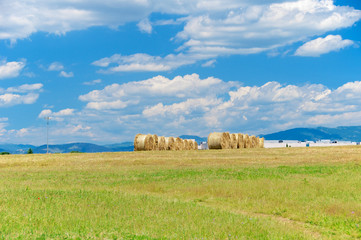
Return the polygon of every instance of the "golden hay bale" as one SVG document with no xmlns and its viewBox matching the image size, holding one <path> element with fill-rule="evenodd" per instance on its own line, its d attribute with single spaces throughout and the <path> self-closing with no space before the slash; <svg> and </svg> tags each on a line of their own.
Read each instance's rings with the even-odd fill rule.
<svg viewBox="0 0 361 240">
<path fill-rule="evenodd" d="M 194 150 L 194 143 L 195 141 L 191 139 L 189 139 L 188 142 L 189 146 L 188 150 Z"/>
<path fill-rule="evenodd" d="M 230 147 L 230 135 L 229 133 L 221 132 L 213 132 L 215 133 L 210 133 L 208 137 L 208 145 L 209 149 L 229 149 Z"/>
<path fill-rule="evenodd" d="M 175 150 L 176 146 L 175 148 L 175 141 L 173 137 L 165 137 L 165 144 L 166 150 Z"/>
<path fill-rule="evenodd" d="M 259 138 L 259 146 L 260 148 L 264 148 L 264 138 Z"/>
<path fill-rule="evenodd" d="M 198 150 L 198 144 L 195 140 L 194 143 L 194 150 Z"/>
<path fill-rule="evenodd" d="M 183 141 L 181 138 L 177 137 L 176 139 L 175 137 L 175 150 L 183 150 L 183 144 L 184 146 Z"/>
<path fill-rule="evenodd" d="M 238 148 L 245 148 L 244 143 L 244 138 L 243 134 L 239 133 L 238 134 Z"/>
<path fill-rule="evenodd" d="M 153 136 L 152 134 L 152 136 L 154 140 L 153 150 L 159 150 L 158 141 L 158 136 L 154 134 Z"/>
<path fill-rule="evenodd" d="M 147 135 L 141 134 L 137 134 L 134 141 L 134 151 L 149 151 L 154 149 L 154 140 L 153 136 L 149 134 Z"/>
<path fill-rule="evenodd" d="M 183 150 L 189 150 L 189 145 L 188 140 L 184 139 L 184 141 L 182 138 L 183 142 Z"/>
<path fill-rule="evenodd" d="M 248 134 L 244 134 L 246 135 L 243 135 L 244 141 L 244 148 L 250 148 L 251 147 L 251 143 L 250 138 Z"/>
<path fill-rule="evenodd" d="M 251 148 L 256 148 L 256 141 L 257 141 L 256 137 L 252 135 L 251 137 L 250 135 L 250 142 Z"/>
<path fill-rule="evenodd" d="M 162 150 L 167 150 L 166 147 L 165 137 L 161 136 L 162 137 L 158 137 L 158 150 L 164 151 Z"/>
<path fill-rule="evenodd" d="M 237 149 L 237 147 L 238 143 L 236 134 L 230 134 L 230 148 L 233 149 Z"/>
</svg>

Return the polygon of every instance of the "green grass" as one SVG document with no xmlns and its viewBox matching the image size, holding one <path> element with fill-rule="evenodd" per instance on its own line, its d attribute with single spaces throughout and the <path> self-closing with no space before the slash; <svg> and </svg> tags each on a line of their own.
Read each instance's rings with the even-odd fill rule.
<svg viewBox="0 0 361 240">
<path fill-rule="evenodd" d="M 215 151 L 145 152 L 122 153 L 34 155 L 0 155 L 0 239 L 203 239 L 356 239 L 361 237 L 361 148 L 355 147 L 262 149 Z"/>
</svg>

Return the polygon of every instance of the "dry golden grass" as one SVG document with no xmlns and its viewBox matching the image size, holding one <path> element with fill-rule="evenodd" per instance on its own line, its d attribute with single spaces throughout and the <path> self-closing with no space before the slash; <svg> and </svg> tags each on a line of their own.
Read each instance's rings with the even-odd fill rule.
<svg viewBox="0 0 361 240">
<path fill-rule="evenodd" d="M 65 238 L 67 232 L 71 238 L 136 238 L 141 239 L 166 238 L 177 239 L 181 238 L 234 239 L 244 238 L 249 239 L 349 239 L 361 237 L 361 153 L 361 148 L 357 146 L 322 148 L 242 149 L 198 151 L 169 151 L 81 154 L 21 155 L 0 155 L 0 222 L 9 222 L 0 228 L 0 235 L 4 238 L 25 237 Z M 22 231 L 17 225 L 24 226 Z M 141 212 L 141 217 L 135 216 Z"/>
</svg>

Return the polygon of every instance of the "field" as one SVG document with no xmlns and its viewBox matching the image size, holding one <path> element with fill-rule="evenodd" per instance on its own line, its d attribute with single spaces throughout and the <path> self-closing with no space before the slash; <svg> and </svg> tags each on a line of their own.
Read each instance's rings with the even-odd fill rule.
<svg viewBox="0 0 361 240">
<path fill-rule="evenodd" d="M 208 239 L 352 239 L 361 238 L 361 146 L 346 146 L 346 147 L 314 148 L 250 149 L 214 151 L 143 152 L 85 154 L 17 155 L 0 156 L 0 239 Z"/>
</svg>

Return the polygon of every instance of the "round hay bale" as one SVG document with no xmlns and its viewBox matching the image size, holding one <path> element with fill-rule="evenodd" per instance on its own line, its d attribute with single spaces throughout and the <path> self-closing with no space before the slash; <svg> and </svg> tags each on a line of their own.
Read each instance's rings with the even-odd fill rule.
<svg viewBox="0 0 361 240">
<path fill-rule="evenodd" d="M 253 135 L 249 137 L 250 141 L 250 148 L 255 148 L 255 135 L 254 137 Z"/>
<path fill-rule="evenodd" d="M 256 148 L 260 148 L 260 139 L 261 138 L 257 137 L 255 139 L 255 146 Z"/>
<path fill-rule="evenodd" d="M 159 146 L 158 145 L 159 141 L 158 140 L 158 136 L 154 134 L 153 136 L 152 134 L 153 140 L 154 138 L 154 142 L 153 149 L 154 151 L 159 150 Z"/>
<path fill-rule="evenodd" d="M 194 143 L 194 150 L 198 150 L 198 144 L 195 140 Z"/>
<path fill-rule="evenodd" d="M 137 134 L 134 141 L 134 151 L 149 151 L 154 149 L 154 141 L 153 136 L 149 134 L 147 135 L 141 134 Z"/>
<path fill-rule="evenodd" d="M 208 145 L 209 149 L 229 149 L 230 147 L 230 135 L 229 133 L 221 132 L 213 132 L 215 133 L 210 133 L 208 137 Z"/>
<path fill-rule="evenodd" d="M 259 146 L 260 148 L 264 148 L 264 138 L 259 138 Z"/>
<path fill-rule="evenodd" d="M 258 146 L 258 138 L 256 136 L 252 136 L 252 146 L 253 148 L 257 148 Z"/>
<path fill-rule="evenodd" d="M 165 144 L 166 150 L 175 150 L 176 146 L 175 148 L 175 141 L 173 137 L 165 137 Z"/>
<path fill-rule="evenodd" d="M 177 137 L 176 139 L 175 137 L 175 150 L 183 150 L 183 144 L 184 146 L 183 141 L 181 138 Z"/>
<path fill-rule="evenodd" d="M 237 149 L 238 142 L 237 139 L 236 134 L 230 134 L 230 148 L 233 149 Z"/>
<path fill-rule="evenodd" d="M 163 136 L 159 137 L 158 138 L 158 150 L 162 151 L 167 150 L 166 147 L 165 137 Z"/>
<path fill-rule="evenodd" d="M 189 143 L 187 139 L 184 139 L 183 142 L 183 150 L 189 150 Z"/>
<path fill-rule="evenodd" d="M 244 148 L 250 148 L 251 147 L 250 138 L 248 134 L 244 134 L 246 135 L 243 135 L 244 139 Z"/>
<path fill-rule="evenodd" d="M 194 143 L 195 141 L 191 139 L 189 140 L 188 141 L 189 146 L 188 150 L 194 150 Z"/>
<path fill-rule="evenodd" d="M 244 143 L 244 139 L 243 134 L 239 133 L 237 134 L 238 136 L 238 148 L 241 148 L 239 149 L 244 148 L 245 148 Z"/>
</svg>

